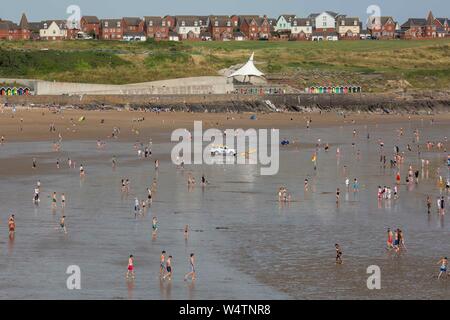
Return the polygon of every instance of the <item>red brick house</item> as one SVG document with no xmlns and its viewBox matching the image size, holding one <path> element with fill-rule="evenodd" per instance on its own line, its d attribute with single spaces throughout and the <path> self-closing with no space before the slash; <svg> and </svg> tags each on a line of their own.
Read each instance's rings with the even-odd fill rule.
<svg viewBox="0 0 450 320">
<path fill-rule="evenodd" d="M 90 35 L 94 38 L 99 38 L 100 32 L 100 20 L 95 16 L 83 16 L 80 21 L 80 30 L 84 33 L 88 35 Z"/>
<path fill-rule="evenodd" d="M 122 24 L 122 19 L 104 19 L 100 20 L 100 38 L 104 40 L 122 40 L 123 38 L 123 34 L 124 32 Z"/>
<path fill-rule="evenodd" d="M 124 17 L 122 20 L 123 32 L 126 33 L 142 33 L 144 32 L 145 24 L 144 20 L 143 20 L 138 17 Z"/>
<path fill-rule="evenodd" d="M 0 20 L 0 39 L 7 40 L 29 40 L 30 38 L 31 32 L 29 28 L 28 21 L 25 14 L 22 14 L 21 20 L 19 25 L 11 21 L 7 20 Z"/>
<path fill-rule="evenodd" d="M 437 29 L 434 17 L 431 10 L 428 15 L 427 19 L 419 18 L 411 18 L 401 26 L 402 34 L 403 38 L 408 39 L 416 39 L 433 38 L 437 37 Z"/>
<path fill-rule="evenodd" d="M 170 31 L 174 30 L 176 25 L 176 19 L 175 17 L 170 15 L 167 15 L 162 18 L 165 20 L 168 27 Z"/>
<path fill-rule="evenodd" d="M 233 23 L 229 16 L 211 16 L 209 20 L 209 31 L 213 40 L 218 40 L 231 39 L 233 36 Z"/>
<path fill-rule="evenodd" d="M 449 36 L 450 30 L 448 19 L 449 18 L 435 18 L 435 22 L 436 28 L 438 35 L 438 37 L 444 37 Z"/>
<path fill-rule="evenodd" d="M 144 19 L 145 31 L 147 38 L 151 39 L 160 40 L 168 39 L 169 35 L 169 28 L 167 19 L 165 18 L 160 17 L 156 16 L 145 16 Z"/>
<path fill-rule="evenodd" d="M 394 21 L 393 17 L 389 16 L 381 16 L 378 22 L 375 18 L 369 22 L 367 27 L 372 37 L 379 39 L 391 39 L 395 38 L 395 37 L 397 22 Z"/>
<path fill-rule="evenodd" d="M 247 39 L 251 40 L 268 39 L 270 38 L 271 30 L 271 26 L 266 16 L 262 17 L 245 17 L 240 19 L 244 20 L 240 23 L 240 31 L 245 35 Z"/>
</svg>

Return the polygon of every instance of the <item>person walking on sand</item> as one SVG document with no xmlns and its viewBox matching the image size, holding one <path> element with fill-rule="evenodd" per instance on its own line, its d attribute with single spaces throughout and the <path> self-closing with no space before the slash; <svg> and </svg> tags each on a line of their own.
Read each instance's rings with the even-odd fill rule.
<svg viewBox="0 0 450 320">
<path fill-rule="evenodd" d="M 63 210 L 65 207 L 66 200 L 65 195 L 63 192 L 61 195 L 61 204 Z"/>
<path fill-rule="evenodd" d="M 185 225 L 184 232 L 184 237 L 187 241 L 188 237 L 188 233 L 189 233 L 188 229 L 188 225 Z"/>
<path fill-rule="evenodd" d="M 164 276 L 165 264 L 165 257 L 166 251 L 163 250 L 160 256 L 160 277 L 162 278 Z"/>
<path fill-rule="evenodd" d="M 339 188 L 337 188 L 336 193 L 336 205 L 339 206 L 340 195 L 340 191 Z"/>
<path fill-rule="evenodd" d="M 65 223 L 65 218 L 67 217 L 63 216 L 62 216 L 60 220 L 60 226 L 65 234 L 67 234 L 66 224 Z"/>
<path fill-rule="evenodd" d="M 154 217 L 152 219 L 152 236 L 155 237 L 158 229 L 157 224 L 157 219 L 158 218 Z"/>
<path fill-rule="evenodd" d="M 135 219 L 136 219 L 138 214 L 139 214 L 140 207 L 140 203 L 137 197 L 135 197 L 134 206 L 134 211 Z"/>
<path fill-rule="evenodd" d="M 336 264 L 341 264 L 343 263 L 342 256 L 342 252 L 340 247 L 339 244 L 335 244 L 336 256 L 335 260 Z"/>
<path fill-rule="evenodd" d="M 448 275 L 447 273 L 447 269 L 448 261 L 447 257 L 443 257 L 436 263 L 440 265 L 440 271 L 437 278 L 438 280 L 443 275 L 441 274 L 445 274 L 446 279 Z"/>
<path fill-rule="evenodd" d="M 390 228 L 388 228 L 387 231 L 387 249 L 389 250 L 394 249 L 393 240 L 394 242 L 394 236 Z"/>
<path fill-rule="evenodd" d="M 190 265 L 190 269 L 191 271 L 187 273 L 184 277 L 184 281 L 187 281 L 190 276 L 191 278 L 192 279 L 190 280 L 195 281 L 196 276 L 195 269 L 195 262 L 194 253 L 191 253 L 190 256 L 189 261 Z"/>
<path fill-rule="evenodd" d="M 12 237 L 14 236 L 15 232 L 16 225 L 15 222 L 15 217 L 13 213 L 9 218 L 8 221 L 9 236 Z"/>
<path fill-rule="evenodd" d="M 431 203 L 431 198 L 428 194 L 427 197 L 426 201 L 427 205 L 427 213 L 430 214 L 431 210 L 431 205 L 432 201 Z"/>
<path fill-rule="evenodd" d="M 128 261 L 128 265 L 127 270 L 126 277 L 128 280 L 131 276 L 132 279 L 135 279 L 134 263 L 134 259 L 133 255 L 130 255 Z"/>
<path fill-rule="evenodd" d="M 167 274 L 163 276 L 163 280 L 165 280 L 167 277 L 170 281 L 171 280 L 172 274 L 172 257 L 171 255 L 167 258 L 166 263 L 166 268 Z"/>
<path fill-rule="evenodd" d="M 56 192 L 53 192 L 52 197 L 52 209 L 56 209 L 57 205 L 57 197 Z"/>
<path fill-rule="evenodd" d="M 79 169 L 80 173 L 80 177 L 84 177 L 85 175 L 85 171 L 83 165 L 81 164 Z"/>
</svg>

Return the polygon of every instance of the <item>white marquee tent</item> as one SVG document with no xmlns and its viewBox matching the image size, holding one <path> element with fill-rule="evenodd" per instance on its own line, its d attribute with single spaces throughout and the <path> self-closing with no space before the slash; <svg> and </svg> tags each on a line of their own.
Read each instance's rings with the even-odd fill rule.
<svg viewBox="0 0 450 320">
<path fill-rule="evenodd" d="M 249 80 L 251 76 L 262 77 L 264 77 L 264 74 L 255 67 L 253 62 L 254 60 L 254 54 L 253 52 L 250 58 L 246 64 L 239 69 L 234 72 L 230 75 L 227 77 L 244 77 L 244 83 L 247 76 Z"/>
</svg>

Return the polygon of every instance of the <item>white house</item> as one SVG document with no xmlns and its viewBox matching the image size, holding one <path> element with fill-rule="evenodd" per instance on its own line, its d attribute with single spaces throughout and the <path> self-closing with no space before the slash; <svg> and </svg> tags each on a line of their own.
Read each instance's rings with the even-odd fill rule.
<svg viewBox="0 0 450 320">
<path fill-rule="evenodd" d="M 292 37 L 298 37 L 299 34 L 304 33 L 306 37 L 310 37 L 313 31 L 313 27 L 310 19 L 306 18 L 295 18 L 292 22 L 291 29 L 291 33 Z"/>
<path fill-rule="evenodd" d="M 60 20 L 47 20 L 49 21 L 44 21 L 41 23 L 41 27 L 39 31 L 40 39 L 47 40 L 61 40 L 67 38 L 67 30 L 66 21 Z"/>
<path fill-rule="evenodd" d="M 200 38 L 201 28 L 198 18 L 194 16 L 176 16 L 176 25 L 175 32 L 179 35 L 181 39 L 196 39 Z"/>
<path fill-rule="evenodd" d="M 326 11 L 319 14 L 312 14 L 307 18 L 313 19 L 314 26 L 316 31 L 319 32 L 332 32 L 336 31 L 336 21 L 338 17 L 343 17 L 343 15 L 338 15 L 340 14 L 330 11 Z"/>
<path fill-rule="evenodd" d="M 292 25 L 292 21 L 297 17 L 294 15 L 290 15 L 284 14 L 286 15 L 280 15 L 277 20 L 275 25 L 274 28 L 275 31 L 284 31 L 291 30 Z"/>
</svg>

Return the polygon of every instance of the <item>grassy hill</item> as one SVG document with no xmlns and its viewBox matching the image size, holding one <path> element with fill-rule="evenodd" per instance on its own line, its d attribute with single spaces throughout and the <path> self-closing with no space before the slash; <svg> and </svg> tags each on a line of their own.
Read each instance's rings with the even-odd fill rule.
<svg viewBox="0 0 450 320">
<path fill-rule="evenodd" d="M 121 84 L 193 76 L 216 75 L 219 70 L 246 61 L 253 50 L 257 65 L 272 81 L 286 83 L 301 88 L 312 85 L 355 84 L 362 85 L 365 91 L 380 91 L 403 88 L 420 89 L 450 89 L 450 39 L 443 40 L 411 41 L 349 41 L 327 42 L 267 42 L 263 41 L 225 42 L 186 42 L 182 43 L 149 41 L 142 43 L 132 43 L 113 41 L 15 42 L 0 42 L 0 77 L 39 78 L 49 80 L 95 83 L 108 83 Z"/>
</svg>

